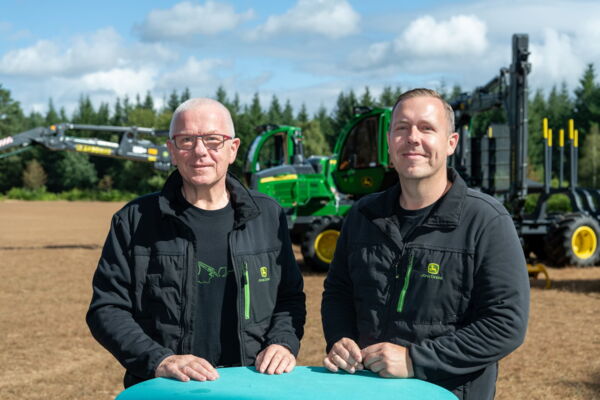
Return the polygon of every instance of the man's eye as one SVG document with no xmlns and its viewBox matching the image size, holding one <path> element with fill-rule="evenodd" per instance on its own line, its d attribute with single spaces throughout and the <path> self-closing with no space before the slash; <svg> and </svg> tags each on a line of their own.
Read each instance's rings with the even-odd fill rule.
<svg viewBox="0 0 600 400">
<path fill-rule="evenodd" d="M 191 137 L 181 137 L 180 140 L 181 143 L 185 143 L 185 144 L 193 142 L 195 140 Z"/>
<path fill-rule="evenodd" d="M 216 136 L 205 136 L 204 139 L 205 142 L 208 143 L 218 143 L 221 141 L 220 137 Z"/>
</svg>

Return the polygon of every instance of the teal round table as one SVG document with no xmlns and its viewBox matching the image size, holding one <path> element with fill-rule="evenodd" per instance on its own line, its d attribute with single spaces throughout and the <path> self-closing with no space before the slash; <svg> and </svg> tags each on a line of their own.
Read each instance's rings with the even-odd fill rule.
<svg viewBox="0 0 600 400">
<path fill-rule="evenodd" d="M 192 400 L 216 400 L 237 399 L 241 400 L 306 399 L 349 400 L 353 399 L 370 400 L 394 399 L 399 400 L 415 400 L 419 399 L 436 400 L 456 400 L 455 396 L 445 389 L 430 383 L 415 379 L 385 379 L 367 371 L 362 371 L 355 374 L 339 373 L 332 373 L 321 367 L 296 367 L 291 373 L 279 375 L 267 375 L 259 373 L 252 367 L 219 368 L 220 378 L 215 381 L 200 382 L 196 381 L 183 382 L 162 378 L 155 378 L 133 386 L 123 391 L 115 400 L 156 400 L 161 399 Z"/>
</svg>

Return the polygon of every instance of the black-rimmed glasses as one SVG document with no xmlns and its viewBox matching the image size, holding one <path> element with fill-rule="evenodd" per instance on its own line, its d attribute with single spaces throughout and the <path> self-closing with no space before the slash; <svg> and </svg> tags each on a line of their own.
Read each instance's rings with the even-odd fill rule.
<svg viewBox="0 0 600 400">
<path fill-rule="evenodd" d="M 191 135 L 179 134 L 173 136 L 172 141 L 177 149 L 182 150 L 188 151 L 194 149 L 196 145 L 198 139 L 200 139 L 205 147 L 210 150 L 218 150 L 223 148 L 225 141 L 233 138 L 226 135 L 217 134 L 199 135 Z"/>
</svg>

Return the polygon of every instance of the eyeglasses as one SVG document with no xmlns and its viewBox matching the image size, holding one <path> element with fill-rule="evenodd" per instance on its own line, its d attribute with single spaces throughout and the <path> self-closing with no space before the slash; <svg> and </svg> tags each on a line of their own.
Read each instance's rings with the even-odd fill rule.
<svg viewBox="0 0 600 400">
<path fill-rule="evenodd" d="M 225 141 L 233 138 L 225 135 L 218 134 L 198 135 L 188 135 L 182 134 L 180 135 L 173 135 L 172 141 L 177 149 L 186 151 L 193 150 L 196 146 L 198 138 L 200 139 L 205 147 L 210 150 L 218 150 L 223 148 Z"/>
</svg>

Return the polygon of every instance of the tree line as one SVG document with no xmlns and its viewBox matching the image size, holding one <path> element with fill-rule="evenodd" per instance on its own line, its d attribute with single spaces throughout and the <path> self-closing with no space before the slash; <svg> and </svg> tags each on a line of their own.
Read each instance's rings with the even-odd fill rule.
<svg viewBox="0 0 600 400">
<path fill-rule="evenodd" d="M 55 193 L 75 190 L 128 192 L 132 195 L 160 190 L 168 173 L 153 169 L 151 164 L 132 161 L 90 156 L 82 153 L 49 151 L 39 146 L 32 146 L 8 155 L 0 154 L 0 194 L 20 188 Z M 305 153 L 327 155 L 331 153 L 338 135 L 346 123 L 353 117 L 355 106 L 390 107 L 402 91 L 400 87 L 385 87 L 379 96 L 373 96 L 368 86 L 359 95 L 352 90 L 340 92 L 332 109 L 322 105 L 310 116 L 304 103 L 296 111 L 288 99 L 284 102 L 274 94 L 268 105 L 262 105 L 258 93 L 254 94 L 249 104 L 242 104 L 237 93 L 230 96 L 222 86 L 211 96 L 225 105 L 231 112 L 237 135 L 241 140 L 240 152 L 232 170 L 239 177 L 248 146 L 257 134 L 256 128 L 266 123 L 299 126 L 303 132 Z M 600 154 L 600 89 L 593 64 L 589 64 L 584 72 L 576 89 L 570 94 L 565 84 L 552 88 L 546 95 L 541 89 L 531 93 L 529 101 L 529 178 L 540 181 L 543 175 L 543 154 L 542 119 L 547 117 L 554 134 L 554 143 L 558 143 L 558 130 L 568 128 L 568 120 L 572 117 L 579 132 L 580 155 L 579 164 L 579 184 L 596 188 L 600 187 L 600 162 L 596 160 Z M 179 92 L 174 90 L 162 102 L 160 109 L 149 91 L 143 96 L 116 98 L 113 104 L 103 103 L 95 107 L 88 96 L 82 95 L 70 117 L 63 107 L 57 110 L 51 98 L 45 114 L 33 111 L 26 115 L 18 102 L 13 99 L 9 90 L 0 84 L 0 139 L 36 127 L 66 122 L 81 124 L 152 127 L 158 130 L 167 130 L 174 110 L 179 104 L 193 96 L 187 88 Z M 481 113 L 472 122 L 473 136 L 483 135 L 490 122 L 504 122 L 506 113 L 499 109 Z M 443 86 L 438 89 L 450 102 L 463 91 L 457 85 L 448 90 Z M 558 156 L 554 156 L 554 172 L 558 174 Z M 166 138 L 152 138 L 153 141 L 164 142 Z M 558 146 L 554 146 L 553 151 L 558 152 Z M 114 141 L 119 138 L 103 138 Z M 87 136 L 85 132 L 77 134 Z"/>
</svg>

